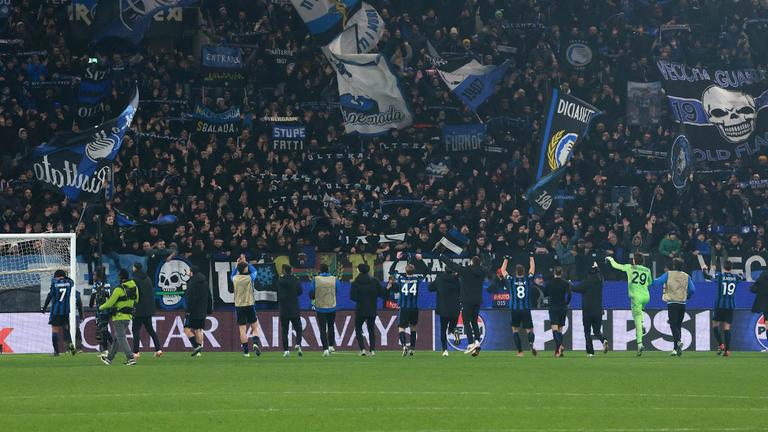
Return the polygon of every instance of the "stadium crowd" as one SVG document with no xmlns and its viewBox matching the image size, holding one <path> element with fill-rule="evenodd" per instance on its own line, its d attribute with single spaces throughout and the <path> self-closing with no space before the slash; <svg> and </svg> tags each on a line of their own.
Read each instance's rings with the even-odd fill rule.
<svg viewBox="0 0 768 432">
<path fill-rule="evenodd" d="M 690 268 L 698 268 L 697 254 L 707 263 L 717 257 L 761 255 L 768 260 L 765 244 L 768 225 L 768 189 L 758 181 L 768 178 L 768 158 L 761 156 L 695 175 L 686 190 L 678 193 L 669 180 L 669 161 L 651 152 L 667 152 L 678 129 L 667 113 L 659 124 L 629 126 L 626 117 L 627 81 L 657 81 L 656 56 L 694 63 L 767 67 L 768 44 L 742 27 L 746 19 L 768 18 L 768 2 L 759 0 L 643 1 L 448 0 L 374 1 L 387 26 L 378 50 L 390 59 L 414 113 L 414 127 L 375 138 L 345 136 L 334 72 L 288 1 L 201 1 L 202 40 L 243 44 L 247 82 L 243 90 L 203 88 L 198 43 L 178 43 L 174 49 L 160 50 L 147 39 L 141 45 L 86 49 L 78 43 L 64 7 L 40 0 L 25 0 L 13 8 L 3 38 L 23 40 L 23 47 L 3 48 L 0 70 L 0 132 L 3 159 L 0 174 L 0 232 L 78 231 L 78 253 L 91 257 L 95 251 L 95 214 L 105 213 L 104 252 L 142 254 L 152 249 L 174 248 L 190 257 L 286 254 L 296 257 L 310 247 L 319 252 L 377 253 L 380 260 L 391 259 L 397 251 L 429 252 L 445 231 L 454 226 L 471 239 L 468 255 L 496 256 L 496 260 L 528 248 L 541 262 L 559 262 L 574 279 L 581 259 L 598 249 L 625 263 L 630 253 L 643 252 L 662 262 L 682 256 Z M 143 101 L 117 159 L 114 198 L 80 221 L 83 208 L 33 184 L 21 159 L 60 130 L 77 130 L 73 87 L 33 85 L 80 75 L 89 57 L 96 56 L 112 68 L 113 94 L 109 104 L 113 116 L 119 112 L 118 98 L 137 80 Z M 530 217 L 523 193 L 534 182 L 544 120 L 552 88 L 571 93 L 604 111 L 575 150 L 557 205 L 545 218 Z M 473 57 L 486 64 L 513 63 L 492 97 L 475 113 L 465 108 L 438 78 L 425 55 L 428 40 L 441 52 Z M 192 134 L 192 123 L 184 117 L 199 102 L 219 111 L 240 105 L 243 123 L 238 137 Z M 447 154 L 438 139 L 442 125 L 478 122 L 488 123 L 487 145 L 502 151 Z M 306 127 L 306 145 L 303 151 L 281 151 L 271 148 L 271 124 L 263 118 L 296 116 Z M 114 207 L 148 221 L 164 213 L 178 216 L 179 225 L 120 232 L 111 213 Z M 563 59 L 568 40 L 583 39 L 593 48 L 594 59 L 584 68 L 573 68 Z M 404 243 L 356 242 L 357 235 L 408 233 Z M 659 33 L 659 26 L 672 23 L 690 23 L 692 30 Z"/>
</svg>

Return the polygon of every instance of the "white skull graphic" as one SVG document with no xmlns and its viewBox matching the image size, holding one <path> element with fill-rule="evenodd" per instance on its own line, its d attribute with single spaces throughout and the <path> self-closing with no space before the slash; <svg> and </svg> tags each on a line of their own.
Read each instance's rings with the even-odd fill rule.
<svg viewBox="0 0 768 432">
<path fill-rule="evenodd" d="M 165 292 L 181 292 L 186 290 L 187 286 L 187 282 L 190 278 L 190 266 L 184 261 L 176 259 L 164 263 L 160 269 L 158 276 L 157 284 L 160 289 Z M 177 294 L 171 295 L 162 295 L 162 303 L 167 306 L 173 306 L 181 302 L 182 296 Z"/>
<path fill-rule="evenodd" d="M 702 103 L 708 117 L 709 122 L 717 127 L 722 137 L 733 144 L 740 142 L 748 138 L 754 130 L 757 113 L 753 97 L 740 91 L 730 91 L 714 85 L 707 88 L 702 95 Z"/>
</svg>

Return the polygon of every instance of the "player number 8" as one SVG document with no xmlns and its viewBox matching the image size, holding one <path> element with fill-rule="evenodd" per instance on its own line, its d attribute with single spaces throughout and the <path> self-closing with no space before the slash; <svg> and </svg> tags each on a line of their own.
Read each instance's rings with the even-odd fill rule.
<svg viewBox="0 0 768 432">
<path fill-rule="evenodd" d="M 522 285 L 518 285 L 516 289 L 516 294 L 517 298 L 521 299 L 525 298 L 525 287 Z"/>
</svg>

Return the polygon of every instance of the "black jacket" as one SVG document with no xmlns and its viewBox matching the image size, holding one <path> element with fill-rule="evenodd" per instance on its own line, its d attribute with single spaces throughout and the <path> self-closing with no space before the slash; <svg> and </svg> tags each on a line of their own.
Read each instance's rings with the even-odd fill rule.
<svg viewBox="0 0 768 432">
<path fill-rule="evenodd" d="M 445 265 L 450 270 L 458 273 L 461 281 L 461 302 L 465 305 L 477 306 L 482 304 L 483 298 L 482 288 L 487 272 L 481 265 L 472 265 L 465 267 L 459 265 L 443 255 L 440 255 L 439 258 Z"/>
<path fill-rule="evenodd" d="M 601 277 L 597 274 L 589 274 L 587 278 L 581 282 L 581 284 L 573 286 L 573 291 L 582 294 L 582 304 L 583 314 L 593 316 L 598 315 L 602 315 L 603 307 L 603 282 Z"/>
<path fill-rule="evenodd" d="M 460 308 L 460 288 L 461 286 L 459 278 L 452 272 L 445 272 L 438 275 L 434 282 L 430 283 L 428 291 L 437 292 L 437 302 L 436 313 L 442 317 L 453 318 L 458 317 Z"/>
<path fill-rule="evenodd" d="M 142 270 L 134 273 L 134 280 L 137 284 L 139 292 L 139 301 L 136 307 L 135 316 L 138 317 L 148 317 L 152 316 L 155 310 L 155 298 L 154 287 L 149 277 Z"/>
<path fill-rule="evenodd" d="M 752 308 L 752 312 L 757 313 L 768 313 L 768 271 L 763 271 L 758 279 L 753 284 L 750 291 L 756 294 L 756 296 Z"/>
<path fill-rule="evenodd" d="M 205 319 L 206 315 L 212 312 L 212 297 L 208 286 L 208 282 L 206 276 L 200 273 L 196 273 L 187 281 L 187 289 L 185 294 L 187 314 L 193 319 Z"/>
<path fill-rule="evenodd" d="M 361 317 L 371 317 L 376 316 L 379 298 L 386 298 L 386 291 L 379 281 L 367 274 L 361 274 L 352 282 L 350 296 L 352 301 L 356 302 L 356 314 Z"/>
<path fill-rule="evenodd" d="M 549 308 L 552 309 L 564 308 L 570 302 L 572 294 L 571 291 L 571 283 L 561 278 L 555 278 L 547 282 L 546 281 L 544 292 L 549 298 Z"/>
<path fill-rule="evenodd" d="M 300 312 L 299 302 L 299 298 L 303 291 L 300 281 L 294 275 L 284 275 L 278 280 L 277 289 L 277 297 L 279 308 L 279 313 L 281 317 L 290 318 L 298 317 Z"/>
</svg>

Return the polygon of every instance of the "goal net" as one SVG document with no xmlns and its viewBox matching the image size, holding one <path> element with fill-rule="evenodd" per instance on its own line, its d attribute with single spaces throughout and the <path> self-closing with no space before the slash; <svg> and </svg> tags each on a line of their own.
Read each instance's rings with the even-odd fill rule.
<svg viewBox="0 0 768 432">
<path fill-rule="evenodd" d="M 49 292 L 53 275 L 56 270 L 64 270 L 70 278 L 76 281 L 75 233 L 65 234 L 0 234 L 0 317 L 4 317 L 0 322 L 0 327 L 14 323 L 18 326 L 29 322 L 30 315 L 22 312 L 39 312 Z M 76 320 L 75 313 L 71 313 L 69 319 L 70 323 L 69 330 L 73 341 L 76 328 Z M 72 290 L 69 300 L 70 311 L 75 311 L 75 290 Z M 44 321 L 47 325 L 47 314 Z"/>
</svg>

